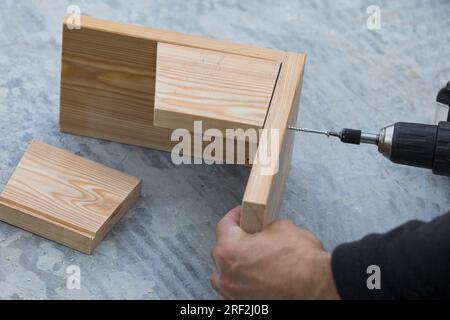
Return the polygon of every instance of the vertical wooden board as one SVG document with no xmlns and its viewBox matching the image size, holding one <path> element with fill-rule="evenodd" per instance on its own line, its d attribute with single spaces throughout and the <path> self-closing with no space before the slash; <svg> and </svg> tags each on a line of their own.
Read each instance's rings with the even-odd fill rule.
<svg viewBox="0 0 450 320">
<path fill-rule="evenodd" d="M 242 204 L 241 225 L 246 231 L 252 233 L 260 231 L 277 217 L 285 184 L 288 174 L 292 156 L 294 133 L 288 130 L 289 125 L 293 125 L 297 117 L 299 100 L 301 91 L 303 74 L 306 56 L 302 54 L 288 53 L 283 61 L 279 77 L 267 118 L 264 129 L 272 129 L 279 130 L 279 137 L 280 149 L 277 157 L 279 165 L 278 171 L 270 176 L 264 173 L 264 166 L 258 163 L 254 164 L 246 188 Z"/>
<path fill-rule="evenodd" d="M 157 62 L 154 125 L 174 129 L 183 128 L 193 131 L 194 121 L 202 121 L 204 129 L 214 128 L 223 132 L 227 129 L 259 129 L 263 126 L 274 89 L 280 66 L 278 62 L 232 54 L 163 43 L 158 43 Z"/>
<path fill-rule="evenodd" d="M 141 180 L 72 154 L 68 152 L 34 140 L 28 148 L 0 196 L 0 219 L 4 221 L 71 247 L 86 253 L 90 253 L 96 245 L 118 220 L 131 206 L 140 194 Z"/>
<path fill-rule="evenodd" d="M 138 38 L 85 28 L 78 30 L 69 30 L 64 27 L 63 36 L 60 123 L 60 131 L 67 132 L 166 150 L 170 150 L 171 146 L 170 138 L 171 130 L 163 128 L 154 128 L 153 123 L 153 114 L 156 59 L 156 42 L 146 39 Z"/>
</svg>

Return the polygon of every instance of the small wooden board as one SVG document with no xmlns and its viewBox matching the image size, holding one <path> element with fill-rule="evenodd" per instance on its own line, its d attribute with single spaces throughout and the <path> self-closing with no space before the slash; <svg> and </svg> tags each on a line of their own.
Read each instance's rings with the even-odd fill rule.
<svg viewBox="0 0 450 320">
<path fill-rule="evenodd" d="M 259 129 L 263 127 L 275 86 L 280 66 L 279 62 L 203 49 L 189 47 L 164 43 L 158 43 L 154 117 L 154 125 L 171 129 L 185 128 L 192 132 L 194 127 L 194 121 L 201 121 L 204 129 L 216 128 L 223 132 L 227 129 L 246 129 L 250 128 Z"/>
<path fill-rule="evenodd" d="M 37 141 L 32 141 L 6 186 L 0 197 L 0 220 L 42 236 L 85 253 L 90 254 L 113 226 L 127 211 L 139 197 L 141 188 L 141 180 L 65 151 Z"/>
</svg>

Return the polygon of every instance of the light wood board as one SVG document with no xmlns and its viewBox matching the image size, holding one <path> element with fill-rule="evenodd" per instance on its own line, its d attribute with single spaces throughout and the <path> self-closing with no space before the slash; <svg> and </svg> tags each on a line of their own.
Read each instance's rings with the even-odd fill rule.
<svg viewBox="0 0 450 320">
<path fill-rule="evenodd" d="M 185 128 L 192 132 L 194 128 L 194 121 L 202 121 L 204 129 L 217 129 L 225 133 L 225 129 L 247 129 L 251 128 L 257 130 L 263 127 L 280 67 L 280 63 L 273 61 L 190 47 L 159 43 L 157 49 L 157 62 L 154 121 L 154 125 L 172 129 Z"/>
<path fill-rule="evenodd" d="M 11 224 L 86 253 L 90 254 L 111 228 L 128 210 L 139 196 L 141 188 L 141 180 L 62 150 L 34 140 L 29 146 L 2 193 L 0 197 L 0 220 Z"/>
<path fill-rule="evenodd" d="M 294 137 L 295 132 L 288 129 L 289 125 L 295 125 L 298 112 L 298 108 L 306 56 L 302 54 L 291 53 L 287 53 L 285 57 L 266 122 L 264 128 L 270 130 L 278 130 L 279 134 L 279 141 L 280 149 L 273 159 L 277 159 L 278 163 L 278 170 L 272 174 L 268 175 L 263 164 L 259 163 L 255 163 L 252 168 L 244 195 L 242 206 L 241 225 L 247 232 L 256 232 L 261 231 L 264 227 L 272 222 L 278 215 L 282 197 L 291 162 L 292 156 Z"/>
</svg>

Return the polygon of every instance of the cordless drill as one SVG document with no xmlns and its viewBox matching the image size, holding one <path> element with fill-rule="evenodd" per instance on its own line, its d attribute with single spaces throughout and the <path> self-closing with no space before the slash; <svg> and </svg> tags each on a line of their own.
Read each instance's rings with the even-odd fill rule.
<svg viewBox="0 0 450 320">
<path fill-rule="evenodd" d="M 289 127 L 291 130 L 321 134 L 328 136 L 338 137 L 342 143 L 357 144 L 370 144 L 378 146 L 378 151 L 391 161 L 400 164 L 431 169 L 433 173 L 439 175 L 450 176 L 450 81 L 446 86 L 440 90 L 437 96 L 437 102 L 447 108 L 447 121 L 441 121 L 438 125 L 434 125 L 415 123 L 399 122 L 382 128 L 378 134 L 366 133 L 360 130 L 344 128 L 340 131 L 323 131 L 312 129 Z"/>
</svg>

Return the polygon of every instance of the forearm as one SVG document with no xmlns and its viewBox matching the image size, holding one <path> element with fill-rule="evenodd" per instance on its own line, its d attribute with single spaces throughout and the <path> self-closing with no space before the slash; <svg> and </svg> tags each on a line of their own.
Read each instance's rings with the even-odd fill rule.
<svg viewBox="0 0 450 320">
<path fill-rule="evenodd" d="M 409 222 L 385 234 L 379 234 L 370 235 L 358 241 L 342 245 L 335 249 L 332 256 L 332 270 L 335 282 L 340 296 L 345 299 L 394 299 L 435 298 L 450 298 L 450 213 L 446 214 L 428 223 L 416 221 Z M 367 280 L 370 276 L 367 272 L 367 268 L 372 265 L 378 266 L 380 270 L 381 289 L 368 289 Z"/>
</svg>

